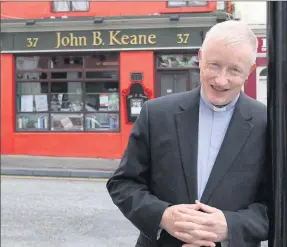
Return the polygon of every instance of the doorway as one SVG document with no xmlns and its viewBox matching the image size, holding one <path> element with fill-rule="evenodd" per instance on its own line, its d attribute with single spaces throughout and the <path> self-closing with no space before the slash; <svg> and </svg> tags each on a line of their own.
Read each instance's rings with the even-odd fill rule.
<svg viewBox="0 0 287 247">
<path fill-rule="evenodd" d="M 157 71 L 156 89 L 155 96 L 159 97 L 171 94 L 183 92 L 191 90 L 199 86 L 200 82 L 199 69 L 195 68 L 191 68 L 193 69 L 179 70 Z"/>
</svg>

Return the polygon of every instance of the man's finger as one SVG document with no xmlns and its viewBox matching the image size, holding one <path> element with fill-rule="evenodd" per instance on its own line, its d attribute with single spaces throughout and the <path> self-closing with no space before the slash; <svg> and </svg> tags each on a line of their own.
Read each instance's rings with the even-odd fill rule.
<svg viewBox="0 0 287 247">
<path fill-rule="evenodd" d="M 188 208 L 184 208 L 184 207 L 182 208 L 177 208 L 177 211 L 181 213 L 190 215 L 191 216 L 199 216 L 200 218 L 200 216 L 204 217 L 209 215 L 204 212 L 202 212 Z"/>
<path fill-rule="evenodd" d="M 196 239 L 189 234 L 188 233 L 180 232 L 176 232 L 175 235 L 176 238 L 186 243 L 197 246 L 214 247 L 216 246 L 214 242 L 206 240 L 200 239 Z"/>
<path fill-rule="evenodd" d="M 217 212 L 217 209 L 208 205 L 204 204 L 200 202 L 196 201 L 197 205 L 199 205 L 201 210 L 207 213 L 213 213 Z"/>
<path fill-rule="evenodd" d="M 174 222 L 174 225 L 178 231 L 182 231 L 199 230 L 203 230 L 203 227 L 200 225 L 196 224 L 192 222 L 185 222 L 178 221 Z"/>
<path fill-rule="evenodd" d="M 193 244 L 184 244 L 183 247 L 203 247 L 201 246 L 208 247 L 215 247 L 216 245 L 215 243 L 204 240 L 196 240 L 191 243 Z"/>
</svg>

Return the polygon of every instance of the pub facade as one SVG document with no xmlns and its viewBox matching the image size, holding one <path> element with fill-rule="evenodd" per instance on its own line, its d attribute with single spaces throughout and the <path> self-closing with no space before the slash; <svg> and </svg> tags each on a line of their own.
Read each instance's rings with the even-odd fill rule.
<svg viewBox="0 0 287 247">
<path fill-rule="evenodd" d="M 2 20 L 1 29 L 1 154 L 10 154 L 79 157 L 120 158 L 127 144 L 129 135 L 134 122 L 139 114 L 143 103 L 147 100 L 157 97 L 193 89 L 199 85 L 198 52 L 207 30 L 218 22 L 231 18 L 224 13 L 210 12 L 212 13 L 201 13 L 154 15 L 145 15 L 138 17 L 110 17 L 100 18 L 96 17 L 52 18 L 9 20 Z"/>
</svg>

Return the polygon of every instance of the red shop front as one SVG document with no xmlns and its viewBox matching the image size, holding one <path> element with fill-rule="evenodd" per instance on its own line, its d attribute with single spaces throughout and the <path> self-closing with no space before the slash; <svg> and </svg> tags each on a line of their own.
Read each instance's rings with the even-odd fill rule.
<svg viewBox="0 0 287 247">
<path fill-rule="evenodd" d="M 141 19 L 127 19 L 116 24 L 114 20 L 106 21 L 96 28 L 90 20 L 82 19 L 77 23 L 70 23 L 74 20 L 64 20 L 56 27 L 51 26 L 52 20 L 38 20 L 32 25 L 20 21 L 16 22 L 8 21 L 2 25 L 1 83 L 1 153 L 44 156 L 85 157 L 120 158 L 126 146 L 131 129 L 143 103 L 152 98 L 183 91 L 190 90 L 199 85 L 199 76 L 197 52 L 202 43 L 205 32 L 218 21 L 216 16 L 202 14 L 201 17 L 188 16 L 175 26 L 169 17 L 141 17 Z M 251 86 L 244 89 L 248 95 Z"/>
</svg>

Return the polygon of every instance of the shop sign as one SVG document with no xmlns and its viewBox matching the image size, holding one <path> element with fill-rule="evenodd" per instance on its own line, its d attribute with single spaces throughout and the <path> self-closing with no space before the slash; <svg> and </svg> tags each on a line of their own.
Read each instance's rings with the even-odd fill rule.
<svg viewBox="0 0 287 247">
<path fill-rule="evenodd" d="M 2 33 L 1 38 L 2 52 L 13 52 L 52 51 L 90 50 L 139 50 L 165 48 L 178 48 L 185 47 L 196 48 L 200 47 L 203 41 L 203 38 L 208 28 L 198 28 L 182 27 L 180 28 L 129 29 L 115 30 L 72 31 L 39 32 Z"/>
<path fill-rule="evenodd" d="M 267 41 L 266 37 L 258 37 L 258 46 L 257 53 L 266 53 L 267 51 Z"/>
</svg>

